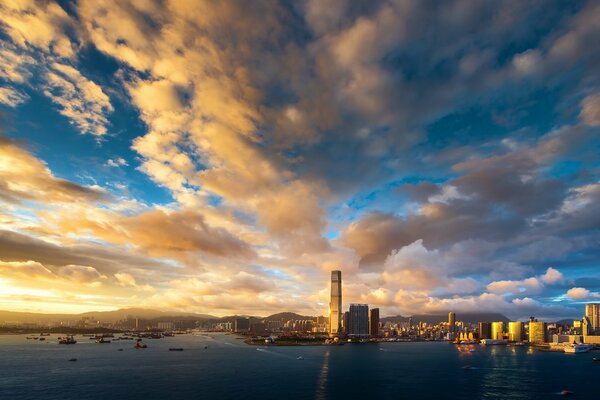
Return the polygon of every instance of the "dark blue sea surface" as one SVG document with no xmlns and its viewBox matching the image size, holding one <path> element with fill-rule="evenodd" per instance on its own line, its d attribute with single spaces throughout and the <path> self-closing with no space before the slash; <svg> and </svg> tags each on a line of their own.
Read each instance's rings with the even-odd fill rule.
<svg viewBox="0 0 600 400">
<path fill-rule="evenodd" d="M 599 353 L 569 354 L 540 352 L 526 347 L 483 346 L 459 347 L 446 343 L 393 343 L 349 344 L 341 346 L 266 347 L 248 346 L 232 335 L 220 334 L 184 335 L 154 340 L 145 339 L 148 349 L 133 349 L 133 341 L 119 341 L 108 344 L 97 344 L 85 337 L 77 336 L 77 345 L 59 345 L 55 334 L 43 342 L 26 339 L 24 335 L 0 335 L 0 399 L 83 399 L 99 400 L 122 399 L 371 399 L 378 398 L 415 399 L 561 399 L 560 391 L 565 389 L 572 390 L 574 399 L 599 399 L 600 363 L 592 363 L 592 356 L 600 357 Z M 184 352 L 169 352 L 168 347 L 182 347 Z"/>
</svg>

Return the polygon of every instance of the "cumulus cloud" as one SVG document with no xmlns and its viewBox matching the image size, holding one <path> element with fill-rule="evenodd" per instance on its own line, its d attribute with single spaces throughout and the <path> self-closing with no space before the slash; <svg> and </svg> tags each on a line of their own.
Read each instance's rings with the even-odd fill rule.
<svg viewBox="0 0 600 400">
<path fill-rule="evenodd" d="M 592 292 L 587 289 L 580 287 L 573 287 L 567 291 L 566 296 L 573 300 L 583 300 L 596 298 L 600 298 L 600 293 L 594 292 Z"/>
</svg>

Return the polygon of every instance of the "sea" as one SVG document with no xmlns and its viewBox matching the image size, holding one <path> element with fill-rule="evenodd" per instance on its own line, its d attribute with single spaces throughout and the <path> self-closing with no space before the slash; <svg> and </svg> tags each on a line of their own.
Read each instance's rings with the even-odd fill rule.
<svg viewBox="0 0 600 400">
<path fill-rule="evenodd" d="M 117 341 L 107 344 L 98 344 L 86 337 L 76 336 L 78 343 L 74 345 L 58 345 L 57 335 L 48 336 L 45 341 L 27 340 L 25 335 L 0 335 L 0 399 L 110 400 L 115 399 L 276 399 L 280 400 L 307 399 L 445 399 L 560 399 L 562 390 L 569 390 L 573 399 L 600 399 L 600 363 L 591 362 L 593 357 L 600 357 L 600 353 L 568 354 L 543 352 L 527 347 L 485 346 L 481 345 L 459 346 L 442 342 L 368 343 L 327 346 L 258 347 L 246 345 L 236 335 L 209 333 L 180 335 L 158 339 L 143 339 L 149 348 L 135 350 L 133 341 Z M 168 351 L 170 347 L 184 348 L 179 352 Z"/>
</svg>

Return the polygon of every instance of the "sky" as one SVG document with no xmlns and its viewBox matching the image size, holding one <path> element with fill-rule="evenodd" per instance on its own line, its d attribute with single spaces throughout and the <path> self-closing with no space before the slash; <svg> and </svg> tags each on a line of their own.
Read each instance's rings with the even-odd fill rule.
<svg viewBox="0 0 600 400">
<path fill-rule="evenodd" d="M 580 318 L 586 302 L 600 301 L 600 2 L 590 1 L 474 1 L 456 0 L 322 1 L 94 0 L 64 1 L 4 0 L 0 7 L 0 310 L 73 313 L 135 307 L 226 315 L 267 315 L 282 311 L 325 316 L 328 311 L 330 270 L 342 269 L 344 308 L 353 301 L 381 308 L 382 315 L 400 315 L 494 311 L 515 318 Z"/>
</svg>

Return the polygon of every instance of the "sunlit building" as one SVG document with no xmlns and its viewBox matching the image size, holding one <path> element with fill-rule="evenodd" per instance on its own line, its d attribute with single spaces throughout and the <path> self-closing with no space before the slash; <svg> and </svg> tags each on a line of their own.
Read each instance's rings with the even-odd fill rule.
<svg viewBox="0 0 600 400">
<path fill-rule="evenodd" d="M 523 322 L 517 321 L 512 321 L 508 323 L 508 339 L 511 341 L 518 342 L 522 342 L 523 340 L 524 325 Z"/>
<path fill-rule="evenodd" d="M 453 312 L 449 312 L 448 315 L 448 332 L 450 332 L 452 334 L 456 332 L 456 314 Z"/>
<path fill-rule="evenodd" d="M 331 335 L 335 335 L 339 334 L 340 330 L 340 325 L 342 314 L 342 280 L 341 271 L 337 270 L 331 272 L 331 286 L 330 309 L 330 326 L 329 331 Z"/>
<path fill-rule="evenodd" d="M 358 338 L 365 338 L 369 336 L 369 309 L 367 304 L 351 304 L 349 308 L 349 317 L 348 330 L 347 332 L 348 336 Z"/>
<path fill-rule="evenodd" d="M 379 325 L 380 319 L 379 308 L 374 308 L 370 310 L 369 311 L 369 334 L 371 337 L 375 337 L 379 336 Z"/>
<path fill-rule="evenodd" d="M 589 321 L 589 335 L 600 335 L 600 303 L 587 303 L 585 309 L 585 317 L 587 317 Z"/>
<path fill-rule="evenodd" d="M 529 343 L 543 343 L 547 342 L 546 334 L 547 328 L 547 323 L 538 321 L 532 317 L 529 323 Z"/>
<path fill-rule="evenodd" d="M 491 327 L 491 339 L 494 340 L 504 340 L 505 323 L 500 321 L 501 322 L 492 322 Z"/>
</svg>

